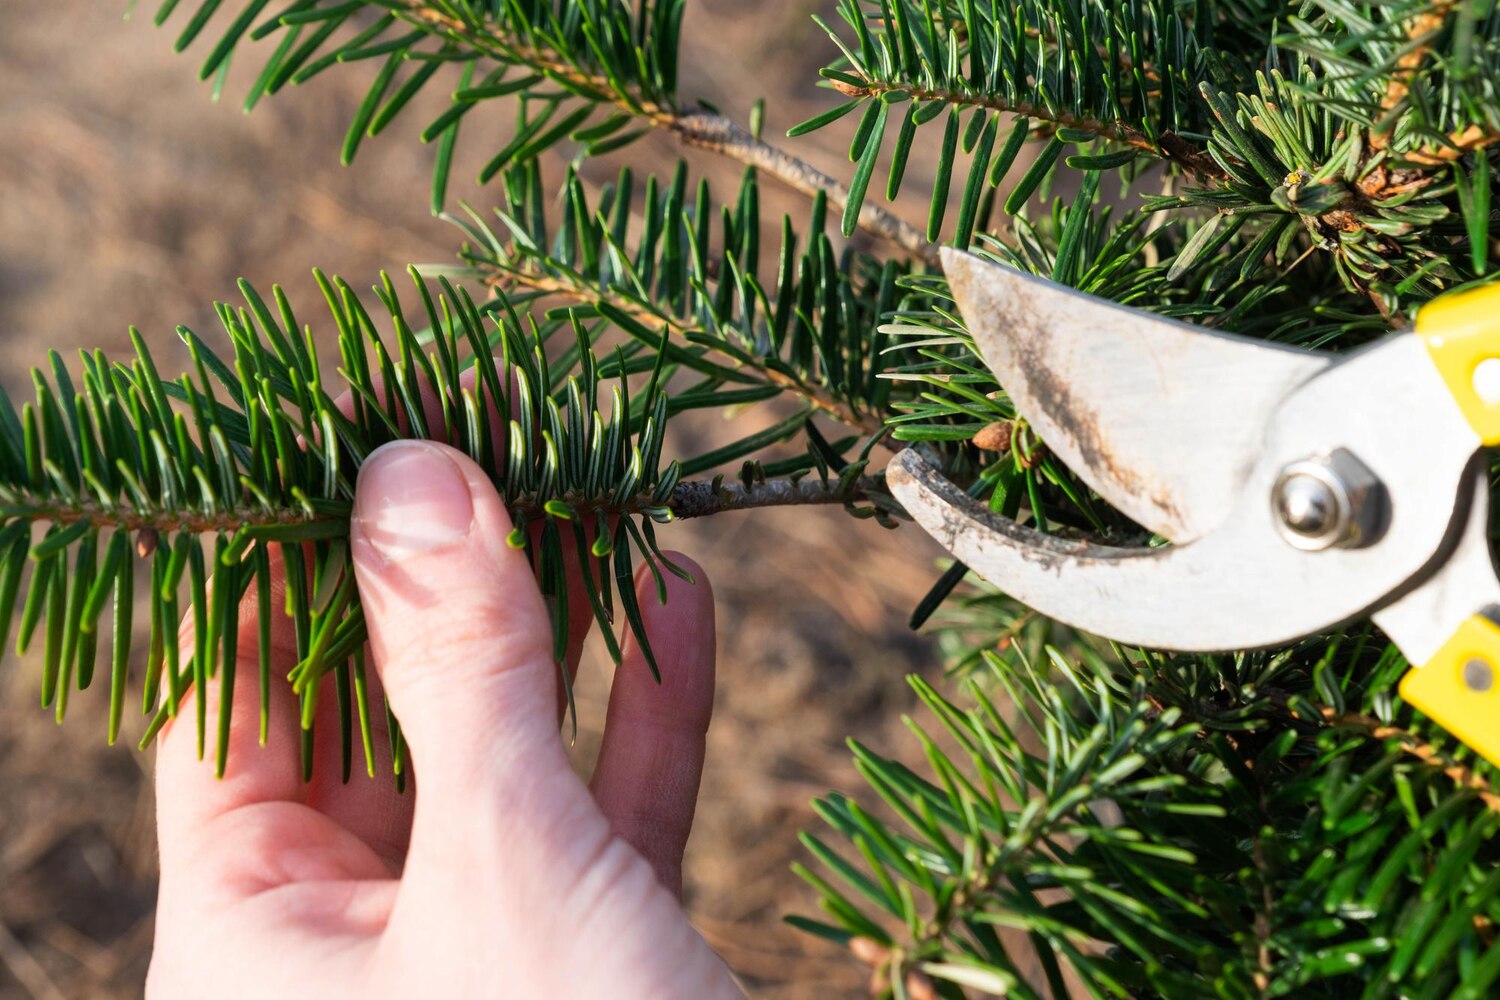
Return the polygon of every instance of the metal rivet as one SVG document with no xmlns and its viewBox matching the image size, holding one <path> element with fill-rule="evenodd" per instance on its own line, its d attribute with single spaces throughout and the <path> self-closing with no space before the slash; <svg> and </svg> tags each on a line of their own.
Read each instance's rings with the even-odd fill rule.
<svg viewBox="0 0 1500 1000">
<path fill-rule="evenodd" d="M 1484 659 L 1474 658 L 1465 662 L 1463 669 L 1463 679 L 1466 686 L 1474 692 L 1485 692 L 1491 689 L 1494 682 L 1494 673 L 1491 664 Z"/>
</svg>

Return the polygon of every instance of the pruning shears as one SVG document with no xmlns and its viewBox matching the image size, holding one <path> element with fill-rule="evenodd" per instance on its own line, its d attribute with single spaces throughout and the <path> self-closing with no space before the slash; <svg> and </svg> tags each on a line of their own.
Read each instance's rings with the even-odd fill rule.
<svg viewBox="0 0 1500 1000">
<path fill-rule="evenodd" d="M 953 484 L 915 447 L 899 453 L 887 470 L 888 486 L 914 519 L 961 561 L 1013 597 L 1052 619 L 1129 644 L 1169 650 L 1211 652 L 1280 645 L 1370 615 L 1413 664 L 1400 683 L 1401 696 L 1493 763 L 1500 765 L 1500 586 L 1487 538 L 1489 497 L 1482 446 L 1500 444 L 1500 284 L 1444 296 L 1421 310 L 1413 328 L 1346 355 L 1297 350 L 1213 331 L 1130 309 L 950 249 L 942 260 L 953 295 L 982 358 L 1047 448 L 1119 511 L 1172 544 L 1131 548 L 1060 539 L 994 513 Z"/>
</svg>

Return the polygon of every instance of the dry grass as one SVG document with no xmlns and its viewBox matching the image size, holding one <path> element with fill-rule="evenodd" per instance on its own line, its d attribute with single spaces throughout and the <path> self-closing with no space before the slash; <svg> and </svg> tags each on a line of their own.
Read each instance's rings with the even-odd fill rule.
<svg viewBox="0 0 1500 1000">
<path fill-rule="evenodd" d="M 380 269 L 452 257 L 456 233 L 425 214 L 429 152 L 413 141 L 420 113 L 364 148 L 353 168 L 339 168 L 335 150 L 366 73 L 336 72 L 243 118 L 230 101 L 215 107 L 195 78 L 197 58 L 172 56 L 169 33 L 152 31 L 145 16 L 121 25 L 122 2 L 54 0 L 40 17 L 33 5 L 0 5 L 0 303 L 0 377 L 16 391 L 47 349 L 121 348 L 128 324 L 138 325 L 176 371 L 173 326 L 183 322 L 213 338 L 212 300 L 232 295 L 234 278 L 283 283 L 311 316 L 313 265 L 367 284 Z M 706 564 L 719 596 L 722 673 L 699 820 L 687 862 L 688 907 L 701 928 L 758 997 L 793 998 L 856 994 L 866 974 L 841 954 L 780 924 L 783 913 L 808 910 L 812 899 L 789 872 L 797 829 L 814 824 L 807 801 L 825 789 L 857 787 L 842 741 L 850 733 L 878 747 L 910 750 L 897 718 L 913 701 L 902 679 L 910 669 L 931 669 L 933 657 L 904 627 L 905 616 L 930 579 L 934 548 L 914 531 L 888 533 L 830 510 L 729 515 L 671 530 L 665 540 Z M 9 660 L 0 669 L 0 998 L 137 996 L 149 955 L 156 862 L 148 758 L 103 744 L 103 713 L 96 693 L 78 698 L 68 725 L 58 728 L 36 705 L 36 664 Z M 805 16 L 814 3 L 780 0 L 747 7 L 727 0 L 705 0 L 692 8 L 686 34 L 708 42 L 687 54 L 685 93 L 700 95 L 741 116 L 759 92 L 771 98 L 770 135 L 800 119 L 819 101 L 811 85 L 828 48 Z M 581 687 L 582 758 L 596 745 L 608 679 L 594 656 Z M 848 173 L 840 150 L 803 141 L 797 150 L 833 172 Z M 678 153 L 665 141 L 630 150 L 636 162 L 667 162 Z M 735 182 L 737 166 L 704 160 L 720 191 Z M 797 198 L 769 195 L 767 209 L 803 210 Z M 242 65 L 229 94 L 242 94 L 247 71 Z M 483 205 L 486 193 L 459 192 Z M 585 171 L 597 183 L 606 167 Z"/>
</svg>

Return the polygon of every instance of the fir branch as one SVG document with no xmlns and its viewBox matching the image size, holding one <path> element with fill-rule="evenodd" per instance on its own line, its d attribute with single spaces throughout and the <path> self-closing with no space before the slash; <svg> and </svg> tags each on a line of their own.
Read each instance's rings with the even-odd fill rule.
<svg viewBox="0 0 1500 1000">
<path fill-rule="evenodd" d="M 1004 710 L 974 682 L 966 686 L 972 707 L 961 708 L 914 681 L 925 705 L 946 732 L 942 744 L 916 727 L 932 779 L 856 746 L 856 765 L 894 817 L 889 821 L 841 795 L 819 801 L 818 813 L 850 850 L 842 854 L 815 836 L 803 840 L 829 877 L 803 869 L 831 922 L 794 918 L 796 925 L 845 945 L 888 986 L 910 969 L 994 994 L 1067 995 L 1065 969 L 1098 991 L 1172 997 L 1285 995 L 1316 986 L 1325 992 L 1361 982 L 1426 984 L 1441 994 L 1461 989 L 1481 996 L 1496 972 L 1455 961 L 1460 953 L 1489 951 L 1496 837 L 1500 823 L 1485 790 L 1466 780 L 1452 790 L 1437 767 L 1401 768 L 1402 749 L 1372 747 L 1369 731 L 1338 714 L 1288 725 L 1286 685 L 1305 689 L 1311 678 L 1296 652 L 1238 655 L 1210 663 L 1199 657 L 1133 657 L 1080 644 L 1074 657 L 1047 647 L 1039 664 L 1016 649 L 983 655 L 991 678 L 1007 695 Z M 1319 660 L 1310 673 L 1368 678 L 1377 689 L 1406 663 L 1382 652 L 1379 663 L 1341 656 L 1337 639 L 1328 651 L 1311 641 L 1305 650 Z M 1146 693 L 1208 710 L 1196 720 Z M 1123 753 L 1114 765 L 1078 757 Z M 1052 836 L 1032 836 L 1057 821 Z M 1046 750 L 1031 758 L 1029 742 Z"/>
<path fill-rule="evenodd" d="M 510 239 L 503 240 L 477 215 L 459 222 L 471 240 L 460 256 L 467 266 L 460 274 L 514 294 L 561 299 L 587 315 L 601 315 L 645 348 L 658 349 L 664 334 L 682 347 L 669 347 L 670 361 L 697 370 L 714 381 L 757 384 L 796 395 L 813 408 L 871 437 L 883 437 L 893 386 L 877 378 L 886 366 L 900 363 L 899 351 L 887 353 L 877 328 L 881 316 L 899 304 L 901 267 L 852 250 L 838 257 L 823 230 L 828 196 L 816 194 L 806 237 L 785 216 L 773 273 L 762 264 L 758 177 L 749 170 L 733 200 L 717 212 L 705 182 L 690 194 L 685 163 L 679 163 L 669 182 L 647 177 L 636 245 L 630 245 L 637 182 L 628 170 L 597 195 L 590 195 L 571 171 L 564 184 L 559 226 L 551 225 L 539 168 L 528 165 L 507 178 L 505 203 L 496 213 Z"/>
<path fill-rule="evenodd" d="M 845 186 L 792 154 L 766 143 L 723 114 L 700 108 L 685 108 L 677 98 L 677 46 L 684 0 L 642 5 L 637 12 L 610 0 L 589 0 L 577 15 L 549 0 L 494 5 L 467 0 L 368 0 L 368 6 L 387 11 L 388 18 L 310 63 L 313 49 L 278 48 L 246 103 L 248 108 L 289 80 L 301 82 L 339 62 L 364 60 L 374 51 L 387 56 L 387 70 L 378 76 L 345 140 L 345 162 L 353 158 L 362 138 L 384 129 L 442 62 L 462 62 L 468 68 L 449 110 L 424 131 L 424 141 L 441 140 L 434 182 L 433 207 L 437 213 L 445 200 L 452 147 L 461 120 L 475 104 L 499 97 L 517 97 L 523 106 L 517 134 L 481 171 L 482 182 L 568 138 L 581 143 L 583 154 L 616 150 L 651 128 L 670 132 L 688 147 L 704 149 L 762 169 L 804 195 L 822 193 L 842 211 L 851 194 Z M 352 17 L 348 4 L 322 9 L 312 0 L 268 19 L 253 31 L 237 19 L 210 56 L 203 75 L 210 75 L 246 35 L 259 41 L 278 33 L 292 43 L 304 25 L 319 25 L 319 44 Z M 917 230 L 887 210 L 868 205 L 859 212 L 860 225 L 879 239 L 887 240 L 935 266 L 936 250 Z M 431 69 L 413 72 L 377 113 L 402 64 L 425 61 Z M 585 106 L 556 122 L 560 98 L 546 93 L 552 84 Z M 414 27 L 418 36 L 377 43 L 397 23 Z M 596 109 L 614 109 L 616 117 L 592 127 L 587 122 Z M 179 37 L 178 48 L 185 47 L 203 26 L 194 18 L 193 36 Z M 471 86 L 479 61 L 493 68 Z M 438 51 L 418 51 L 419 41 L 441 42 Z M 198 13 L 210 13 L 220 0 L 203 0 Z M 157 23 L 176 7 L 176 0 L 166 0 Z M 636 132 L 623 131 L 632 119 L 646 127 Z M 533 76 L 507 80 L 511 68 Z M 543 109 L 528 122 L 527 107 Z M 252 0 L 246 10 L 253 15 L 261 6 Z"/>
<path fill-rule="evenodd" d="M 323 537 L 339 537 L 347 533 L 348 511 L 283 509 L 254 506 L 227 507 L 205 514 L 189 509 L 135 509 L 122 503 L 108 506 L 82 499 L 69 502 L 50 495 L 28 495 L 0 485 L 0 517 L 7 523 L 27 522 L 61 526 L 85 525 L 93 531 L 121 531 L 138 536 L 137 548 L 152 550 L 161 537 L 179 534 L 254 534 L 264 531 L 308 529 Z M 587 495 L 572 491 L 546 496 L 509 491 L 505 504 L 515 520 L 530 522 L 548 517 L 548 503 L 561 503 L 579 514 L 640 515 L 667 509 L 676 520 L 704 517 L 725 512 L 770 507 L 855 504 L 885 493 L 882 477 L 862 477 L 846 483 L 800 478 L 777 478 L 745 484 L 707 480 L 678 481 L 664 502 L 641 496 L 620 499 L 604 492 Z"/>
<path fill-rule="evenodd" d="M 496 263 L 476 266 L 476 275 L 483 284 L 503 294 L 519 290 L 595 306 L 606 305 L 650 328 L 664 328 L 677 336 L 706 332 L 698 325 L 659 309 L 646 302 L 609 291 L 587 282 L 576 275 L 548 274 L 529 266 L 504 267 Z M 758 371 L 763 384 L 785 390 L 799 397 L 819 411 L 846 425 L 872 435 L 884 433 L 883 421 L 875 414 L 856 412 L 848 403 L 835 399 L 824 389 L 783 371 L 762 367 Z"/>
<path fill-rule="evenodd" d="M 143 699 L 147 743 L 178 710 L 185 692 L 210 680 L 232 653 L 240 600 L 267 581 L 274 549 L 288 565 L 286 603 L 259 602 L 258 614 L 296 616 L 299 662 L 289 675 L 308 727 L 325 678 L 342 684 L 357 670 L 366 629 L 346 552 L 355 477 L 364 458 L 385 442 L 410 436 L 444 441 L 462 449 L 493 477 L 515 524 L 509 543 L 529 551 L 554 616 L 557 656 L 566 649 L 568 575 L 586 579 L 591 614 L 609 634 L 616 601 L 624 608 L 627 630 L 652 660 L 630 581 L 635 560 L 678 573 L 659 548 L 652 525 L 734 509 L 832 503 L 888 521 L 859 461 L 836 480 L 747 482 L 744 487 L 681 482 L 684 468 L 709 469 L 800 430 L 806 415 L 682 464 L 661 459 L 666 423 L 672 413 L 660 362 L 633 394 L 624 351 L 606 365 L 593 357 L 591 332 L 570 320 L 523 326 L 503 298 L 486 312 L 443 278 L 435 289 L 412 272 L 429 343 L 419 338 L 388 278 L 375 288 L 393 331 L 387 340 L 348 284 L 317 275 L 338 333 L 343 403 L 324 382 L 312 335 L 277 289 L 269 303 L 245 284 L 243 308 L 217 307 L 234 352 L 224 360 L 191 330 L 182 330 L 196 373 L 164 382 L 144 341 L 135 335 L 136 357 L 129 365 L 111 365 L 102 355 L 84 354 L 81 384 L 54 354 L 50 374 L 35 372 L 36 400 L 18 410 L 0 396 L 0 643 L 9 635 L 19 598 L 18 646 L 45 635 L 43 698 L 63 718 L 72 688 L 87 688 L 95 673 L 97 625 L 113 592 L 116 609 L 109 678 L 112 740 L 119 730 L 134 638 L 130 615 L 138 563 L 149 563 L 152 638 Z M 198 628 L 197 646 L 180 659 L 174 635 L 183 587 Z M 371 708 L 358 684 L 358 699 L 339 698 L 340 726 L 349 733 L 355 712 L 368 749 Z M 578 340 L 570 354 L 548 360 L 548 338 L 570 328 Z M 221 706 L 217 768 L 223 772 L 232 704 Z M 197 726 L 200 755 L 210 727 L 199 699 Z M 353 745 L 345 740 L 343 770 L 349 773 Z M 621 644 L 606 633 L 606 646 L 617 659 Z M 796 463 L 827 474 L 825 462 Z M 262 658 L 262 686 L 273 682 Z"/>
<path fill-rule="evenodd" d="M 1414 10 L 1403 26 L 1407 42 L 1392 66 L 1380 107 L 1380 116 L 1370 136 L 1370 146 L 1376 150 L 1388 149 L 1395 128 L 1408 101 L 1412 84 L 1433 53 L 1433 43 L 1449 26 L 1461 7 L 1457 0 L 1437 0 L 1428 6 Z M 1500 129 L 1471 124 L 1445 137 L 1443 141 L 1404 151 L 1399 155 L 1407 162 L 1427 166 L 1440 166 L 1460 159 L 1467 153 L 1482 149 L 1500 140 Z"/>
<path fill-rule="evenodd" d="M 203 512 L 187 509 L 136 509 L 126 504 L 112 503 L 107 505 L 81 498 L 66 501 L 54 495 L 29 493 L 0 485 L 0 517 L 9 522 L 26 522 L 68 526 L 82 524 L 95 531 L 112 530 L 138 534 L 143 539 L 137 547 L 152 548 L 159 537 L 179 533 L 204 534 L 233 533 L 248 529 L 303 528 L 335 520 L 332 515 L 292 508 L 276 509 L 254 506 L 234 506 Z"/>
<path fill-rule="evenodd" d="M 533 29 L 546 26 L 512 18 L 490 18 L 486 11 L 467 11 L 468 18 L 440 10 L 428 0 L 371 0 L 378 5 L 388 7 L 400 18 L 441 38 L 489 56 L 501 65 L 520 65 L 536 71 L 580 96 L 599 103 L 611 104 L 631 114 L 640 116 L 658 126 L 669 126 L 675 117 L 670 88 L 650 88 L 643 79 L 630 80 L 627 87 L 613 72 L 600 72 L 596 65 L 616 70 L 623 64 L 591 63 L 576 57 L 589 49 L 585 47 L 570 50 L 538 44 L 532 39 L 546 36 Z M 680 5 L 664 4 L 660 16 L 668 18 L 680 17 Z"/>
<path fill-rule="evenodd" d="M 1406 101 L 1412 82 L 1427 59 L 1431 51 L 1430 43 L 1435 35 L 1444 27 L 1456 4 L 1453 0 L 1440 0 L 1427 9 L 1416 11 L 1406 24 L 1404 29 L 1408 44 L 1396 61 L 1389 78 L 1381 105 L 1384 120 L 1394 123 L 1390 116 Z M 1371 136 L 1372 146 L 1384 148 L 1389 138 L 1388 130 L 1377 130 Z"/>
<path fill-rule="evenodd" d="M 885 193 L 894 200 L 901 186 L 914 134 L 943 117 L 941 153 L 932 189 L 926 238 L 936 241 L 943 230 L 950 190 L 961 180 L 963 197 L 952 242 L 966 248 L 991 212 L 994 191 L 1016 163 L 1027 139 L 1045 139 L 1047 144 L 1004 202 L 1005 211 L 1014 216 L 1051 174 L 1066 143 L 1102 143 L 1126 147 L 1078 155 L 1079 169 L 1123 168 L 1138 154 L 1154 155 L 1203 179 L 1220 180 L 1229 172 L 1196 147 L 1189 135 L 1202 130 L 1208 109 L 1191 89 L 1207 67 L 1202 40 L 1209 18 L 1185 28 L 1183 9 L 1149 2 L 1125 8 L 1105 8 L 1072 0 L 1027 0 L 1010 11 L 971 3 L 937 12 L 919 0 L 840 0 L 838 9 L 853 38 L 822 25 L 843 54 L 822 73 L 847 102 L 791 129 L 793 135 L 823 127 L 862 106 L 862 116 L 849 152 L 858 165 L 856 198 L 845 215 L 846 232 L 860 206 L 887 132 L 895 126 L 890 110 L 903 108 Z M 971 157 L 966 167 L 957 167 L 961 114 L 968 111 L 961 147 Z M 1002 143 L 1000 116 L 1015 116 Z"/>
<path fill-rule="evenodd" d="M 203 67 L 218 79 L 242 36 L 279 39 L 247 103 L 346 61 L 380 65 L 343 144 L 347 160 L 452 61 L 463 78 L 447 109 L 426 131 L 439 148 L 434 202 L 440 206 L 460 122 L 484 101 L 515 99 L 520 123 L 483 172 L 504 184 L 497 216 L 472 215 L 464 271 L 503 291 L 481 307 L 446 285 L 409 324 L 389 284 L 379 289 L 394 335 L 385 340 L 347 287 L 327 283 L 352 403 L 339 411 L 285 303 L 221 310 L 236 355 L 219 362 L 189 333 L 199 376 L 166 383 L 142 351 L 127 370 L 87 358 L 82 392 L 57 362 L 30 409 L 0 409 L 0 590 L 6 625 L 44 646 L 44 693 L 59 708 L 93 677 L 94 637 L 111 587 L 128 596 L 138 561 L 150 562 L 152 647 L 146 673 L 148 737 L 224 654 L 201 646 L 179 663 L 169 640 L 180 606 L 261 583 L 266 550 L 305 560 L 316 585 L 289 596 L 302 645 L 293 687 L 308 712 L 323 683 L 358 671 L 362 621 L 345 576 L 350 477 L 370 448 L 399 435 L 449 440 L 491 468 L 555 608 L 565 568 L 591 583 L 590 613 L 609 622 L 637 558 L 669 571 L 652 528 L 673 519 L 781 504 L 837 504 L 887 524 L 896 513 L 865 460 L 884 435 L 933 449 L 953 478 L 1006 517 L 1026 516 L 1041 530 L 1149 543 L 1046 451 L 980 359 L 929 262 L 939 237 L 1112 300 L 1291 346 L 1355 348 L 1442 290 L 1492 278 L 1493 141 L 1500 133 L 1500 10 L 1457 0 L 1310 0 L 1295 11 L 1261 0 L 967 3 L 840 0 L 839 56 L 822 74 L 843 101 L 793 131 L 801 134 L 857 111 L 847 180 L 828 176 L 675 91 L 680 0 L 631 4 L 610 0 L 297 0 L 252 30 L 245 3 Z M 918 730 L 928 776 L 856 744 L 855 763 L 886 815 L 834 794 L 816 807 L 843 847 L 805 838 L 825 875 L 803 868 L 827 917 L 797 925 L 849 946 L 891 994 L 1040 993 L 1242 997 L 1350 992 L 1488 996 L 1499 979 L 1500 796 L 1489 764 L 1459 762 L 1393 713 L 1390 693 L 1406 663 L 1349 627 L 1281 651 L 1191 657 L 1125 650 L 1054 625 L 990 590 L 938 615 L 945 645 L 971 680 L 965 707 L 916 685 L 943 738 Z M 814 193 L 811 220 L 763 258 L 756 178 L 721 205 L 675 176 L 621 179 L 592 196 L 572 173 L 554 200 L 534 164 L 546 148 L 605 153 L 654 128 Z M 800 403 L 787 419 L 679 464 L 661 459 L 664 424 L 687 409 L 743 407 L 785 393 Z M 925 232 L 906 225 L 867 197 L 882 165 L 894 201 L 919 133 L 940 153 Z M 836 247 L 825 230 L 828 207 L 895 247 Z M 918 609 L 929 614 L 965 575 L 953 566 Z M 826 442 L 812 415 L 845 420 L 861 434 Z M 189 44 L 220 3 L 200 0 L 178 44 Z M 764 448 L 796 438 L 807 454 L 759 463 Z M 684 480 L 746 459 L 738 479 Z M 1122 214 L 1111 178 L 1145 203 Z M 612 355 L 594 354 L 611 327 L 625 335 Z M 1050 195 L 1063 170 L 1075 172 L 1064 199 Z M 1026 935 L 1024 955 L 1000 930 Z M 489 414 L 513 415 L 496 436 Z"/>
<path fill-rule="evenodd" d="M 1154 143 L 1139 129 L 1123 121 L 1107 121 L 1028 100 L 1013 100 L 998 94 L 960 90 L 938 89 L 871 79 L 857 83 L 835 80 L 833 86 L 839 93 L 855 98 L 891 96 L 922 102 L 936 102 L 955 108 L 980 108 L 1049 124 L 1055 129 L 1037 129 L 1034 134 L 1039 138 L 1050 136 L 1058 128 L 1084 133 L 1097 139 L 1126 146 L 1180 165 L 1190 173 L 1201 178 L 1223 179 L 1228 175 L 1202 149 L 1173 132 L 1163 132 Z"/>
<path fill-rule="evenodd" d="M 588 74 L 542 50 L 497 41 L 497 36 L 434 11 L 419 0 L 405 0 L 407 12 L 415 23 L 434 25 L 449 39 L 469 45 L 503 61 L 525 65 L 601 102 L 611 102 L 628 114 L 641 116 L 653 126 L 675 134 L 684 145 L 717 153 L 766 172 L 809 198 L 822 192 L 841 213 L 850 198 L 848 188 L 809 163 L 760 139 L 726 115 L 702 109 L 679 111 L 671 102 L 646 99 L 624 90 L 604 75 Z M 885 239 L 934 267 L 938 264 L 937 250 L 917 229 L 890 212 L 873 204 L 860 208 L 859 225 L 877 238 Z"/>
<path fill-rule="evenodd" d="M 1095 935 L 1093 917 L 1124 909 L 1125 899 L 1094 864 L 1121 872 L 1146 858 L 1130 859 L 1131 830 L 1094 814 L 1110 815 L 1150 789 L 1184 791 L 1182 779 L 1141 780 L 1140 768 L 1151 755 L 1181 745 L 1191 730 L 1177 726 L 1175 711 L 1159 713 L 1143 704 L 1140 680 L 1116 703 L 1100 689 L 1094 706 L 1079 709 L 1088 723 L 1065 715 L 1061 704 L 1049 704 L 1045 683 L 1035 675 L 1011 692 L 1025 708 L 1043 707 L 1049 722 L 1050 761 L 1027 752 L 1015 727 L 974 682 L 965 686 L 976 707 L 962 710 L 919 679 L 910 682 L 977 776 L 972 778 L 916 724 L 911 724 L 938 779 L 929 782 L 902 765 L 853 743 L 857 768 L 903 825 L 898 831 L 852 800 L 833 795 L 815 804 L 822 820 L 856 846 L 862 866 L 843 859 L 814 836 L 803 840 L 831 876 L 899 923 L 899 937 L 889 933 L 832 883 L 800 867 L 798 873 L 814 886 L 839 928 L 798 917 L 798 925 L 848 945 L 861 959 L 898 980 L 913 966 L 930 976 L 1002 993 L 1032 994 L 1022 978 L 1022 959 L 993 932 L 996 922 L 1028 931 L 1047 965 L 1064 957 L 1088 982 L 1111 976 L 1114 961 L 1094 959 L 1080 944 Z M 1131 921 L 1142 936 L 1130 942 L 1131 951 L 1144 956 L 1163 929 Z M 1055 903 L 1041 900 L 1047 889 L 1067 890 Z M 1191 864 L 1191 856 L 1176 849 L 1163 855 Z M 917 894 L 927 897 L 929 910 L 915 902 Z M 1101 855 L 1084 860 L 1092 845 Z"/>
<path fill-rule="evenodd" d="M 1276 40 L 1290 51 L 1300 52 L 1323 70 L 1323 84 L 1305 94 L 1345 123 L 1368 129 L 1371 150 L 1386 151 L 1393 162 L 1438 168 L 1500 139 L 1500 114 L 1492 107 L 1490 83 L 1500 62 L 1496 31 L 1500 17 L 1492 7 L 1448 0 L 1411 0 L 1359 10 L 1336 1 L 1316 0 L 1306 11 L 1314 16 L 1290 18 L 1291 32 Z"/>
</svg>

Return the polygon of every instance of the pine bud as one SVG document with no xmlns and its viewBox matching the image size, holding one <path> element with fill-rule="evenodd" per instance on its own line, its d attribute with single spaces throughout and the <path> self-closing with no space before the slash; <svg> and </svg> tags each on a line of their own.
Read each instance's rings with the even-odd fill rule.
<svg viewBox="0 0 1500 1000">
<path fill-rule="evenodd" d="M 907 972 L 905 980 L 906 991 L 911 1000 L 939 1000 L 935 985 L 932 979 L 920 970 L 912 969 Z"/>
<path fill-rule="evenodd" d="M 848 948 L 855 958 L 868 965 L 875 966 L 883 965 L 889 960 L 890 954 L 889 947 L 871 938 L 865 937 L 853 937 L 848 943 Z"/>
<path fill-rule="evenodd" d="M 832 88 L 846 96 L 856 98 L 869 96 L 874 92 L 868 87 L 856 85 L 840 79 L 834 79 L 830 81 Z"/>
<path fill-rule="evenodd" d="M 148 526 L 140 529 L 137 533 L 135 549 L 138 558 L 145 559 L 155 553 L 158 545 L 159 536 L 155 528 Z"/>
<path fill-rule="evenodd" d="M 1001 420 L 993 422 L 982 428 L 972 439 L 972 445 L 982 450 L 1004 454 L 1010 452 L 1012 434 L 1014 426 L 1013 422 Z"/>
</svg>

